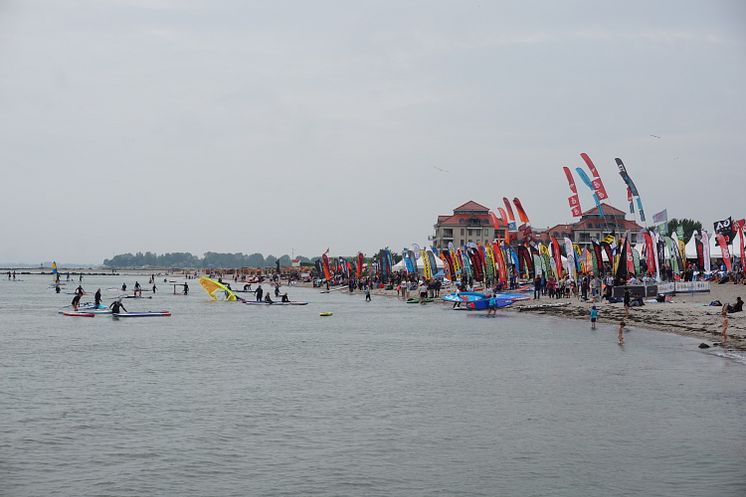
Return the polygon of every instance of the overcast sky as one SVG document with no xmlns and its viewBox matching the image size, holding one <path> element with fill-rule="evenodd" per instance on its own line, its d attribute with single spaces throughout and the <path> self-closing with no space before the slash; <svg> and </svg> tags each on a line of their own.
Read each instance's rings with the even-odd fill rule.
<svg viewBox="0 0 746 497">
<path fill-rule="evenodd" d="M 317 255 L 327 248 L 342 254 L 425 243 L 436 217 L 471 199 L 496 209 L 502 196 L 520 197 L 534 227 L 571 221 L 562 166 L 582 166 L 579 152 L 587 152 L 598 166 L 614 206 L 626 206 L 625 188 L 613 160 L 621 156 L 638 187 L 648 215 L 667 207 L 670 217 L 693 217 L 706 223 L 730 215 L 743 217 L 746 176 L 746 2 L 736 1 L 606 2 L 374 1 L 198 1 L 180 0 L 66 1 L 0 0 L 0 261 L 40 261 L 98 262 L 119 252 L 214 251 Z M 593 206 L 587 189 L 579 183 L 583 210 Z"/>
</svg>

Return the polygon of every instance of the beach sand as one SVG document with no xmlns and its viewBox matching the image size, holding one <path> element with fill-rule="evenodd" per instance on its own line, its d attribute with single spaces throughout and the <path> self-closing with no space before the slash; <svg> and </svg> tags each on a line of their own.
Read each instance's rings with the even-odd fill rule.
<svg viewBox="0 0 746 497">
<path fill-rule="evenodd" d="M 700 338 L 710 345 L 721 342 L 722 319 L 721 314 L 722 306 L 707 306 L 711 301 L 718 300 L 723 303 L 735 303 L 737 297 L 746 298 L 746 286 L 730 284 L 713 284 L 709 293 L 678 294 L 673 296 L 671 303 L 646 303 L 641 307 L 630 307 L 629 317 L 625 318 L 623 304 L 609 304 L 604 301 L 596 304 L 599 314 L 599 323 L 611 323 L 616 325 L 624 318 L 628 327 L 637 326 L 688 336 Z M 532 312 L 590 321 L 589 314 L 592 303 L 580 301 L 576 298 L 558 300 L 543 298 L 539 301 L 531 300 L 517 303 L 508 310 L 519 311 L 520 307 L 540 303 L 569 302 L 567 306 L 534 311 Z M 746 350 L 746 312 L 729 314 L 728 345 L 735 349 Z"/>
</svg>

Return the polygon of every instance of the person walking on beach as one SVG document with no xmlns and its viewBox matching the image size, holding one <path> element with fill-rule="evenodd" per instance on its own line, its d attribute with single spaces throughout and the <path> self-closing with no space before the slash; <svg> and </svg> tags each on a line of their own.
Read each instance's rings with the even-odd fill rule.
<svg viewBox="0 0 746 497">
<path fill-rule="evenodd" d="M 631 297 L 630 293 L 628 289 L 625 289 L 623 300 L 624 304 L 625 315 L 625 319 L 629 317 L 629 310 L 631 302 Z"/>
<path fill-rule="evenodd" d="M 722 345 L 723 347 L 727 346 L 728 338 L 728 327 L 729 323 L 728 318 L 728 310 L 729 304 L 725 303 L 723 307 L 721 312 L 722 320 Z"/>
<path fill-rule="evenodd" d="M 590 311 L 591 329 L 594 330 L 596 329 L 596 324 L 598 316 L 598 311 L 597 307 L 593 304 Z"/>
<path fill-rule="evenodd" d="M 542 288 L 541 287 L 541 278 L 538 274 L 534 279 L 534 300 L 540 300 L 541 292 Z"/>
<path fill-rule="evenodd" d="M 370 302 L 371 300 L 370 287 L 366 285 L 365 290 L 365 300 L 366 302 Z"/>
<path fill-rule="evenodd" d="M 624 331 L 626 324 L 624 320 L 622 320 L 619 325 L 618 336 L 618 344 L 623 346 L 624 342 Z"/>
<path fill-rule="evenodd" d="M 183 285 L 183 293 L 184 295 L 188 295 L 189 291 L 189 287 L 187 283 L 185 282 Z"/>
</svg>

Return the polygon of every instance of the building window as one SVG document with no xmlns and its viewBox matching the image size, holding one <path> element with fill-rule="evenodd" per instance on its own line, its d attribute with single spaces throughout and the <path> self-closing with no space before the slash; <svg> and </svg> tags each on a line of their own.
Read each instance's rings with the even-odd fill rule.
<svg viewBox="0 0 746 497">
<path fill-rule="evenodd" d="M 590 242 L 590 233 L 586 232 L 583 232 L 579 233 L 579 239 L 577 239 L 581 242 Z"/>
<path fill-rule="evenodd" d="M 460 235 L 463 236 L 464 236 L 464 228 L 461 228 L 460 231 Z"/>
</svg>

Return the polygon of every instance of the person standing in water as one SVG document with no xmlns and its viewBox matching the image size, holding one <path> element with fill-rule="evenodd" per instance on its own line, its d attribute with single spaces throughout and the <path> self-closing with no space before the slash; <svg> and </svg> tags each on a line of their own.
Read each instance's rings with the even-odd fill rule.
<svg viewBox="0 0 746 497">
<path fill-rule="evenodd" d="M 94 296 L 95 309 L 96 308 L 98 308 L 101 303 L 101 290 L 102 289 L 98 288 Z"/>
<path fill-rule="evenodd" d="M 622 320 L 619 325 L 618 334 L 618 341 L 619 345 L 623 345 L 624 343 L 624 331 L 626 324 L 624 320 Z"/>
<path fill-rule="evenodd" d="M 76 291 L 76 293 L 72 300 L 71 304 L 74 311 L 78 311 L 79 306 L 81 298 L 82 298 L 82 293 L 77 293 Z"/>
<path fill-rule="evenodd" d="M 122 305 L 121 298 L 117 300 L 116 300 L 109 306 L 112 310 L 112 314 L 114 315 L 119 314 L 122 309 L 124 312 L 128 312 L 126 308 Z"/>
<path fill-rule="evenodd" d="M 183 285 L 183 293 L 184 295 L 188 295 L 189 291 L 189 287 L 187 283 L 185 282 Z"/>
<path fill-rule="evenodd" d="M 596 324 L 598 316 L 598 311 L 597 307 L 593 304 L 590 311 L 591 329 L 594 330 L 596 329 Z"/>
</svg>

